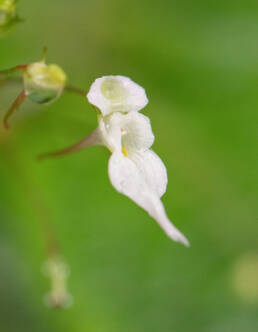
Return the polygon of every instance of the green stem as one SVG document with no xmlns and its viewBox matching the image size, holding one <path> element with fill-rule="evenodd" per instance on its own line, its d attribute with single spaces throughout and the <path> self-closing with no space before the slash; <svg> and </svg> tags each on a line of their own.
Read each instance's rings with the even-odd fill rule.
<svg viewBox="0 0 258 332">
<path fill-rule="evenodd" d="M 28 65 L 17 65 L 19 66 L 12 67 L 12 68 L 0 71 L 0 78 L 7 78 L 8 76 L 14 74 L 12 73 L 20 72 L 24 71 L 26 69 Z"/>
<path fill-rule="evenodd" d="M 65 91 L 68 92 L 76 94 L 84 97 L 85 99 L 86 97 L 87 92 L 79 88 L 69 85 L 68 84 L 65 88 Z"/>
</svg>

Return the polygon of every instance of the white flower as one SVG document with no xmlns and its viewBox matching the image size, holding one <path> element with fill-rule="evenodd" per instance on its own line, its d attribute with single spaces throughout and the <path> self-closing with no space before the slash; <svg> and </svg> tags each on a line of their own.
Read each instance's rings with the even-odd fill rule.
<svg viewBox="0 0 258 332">
<path fill-rule="evenodd" d="M 97 107 L 101 113 L 99 117 L 99 126 L 94 132 L 75 145 L 62 151 L 48 154 L 41 156 L 57 156 L 66 154 L 83 148 L 87 146 L 99 144 L 105 145 L 112 153 L 109 161 L 108 172 L 111 182 L 117 191 L 129 197 L 137 204 L 145 210 L 154 218 L 169 237 L 188 246 L 189 242 L 184 236 L 171 222 L 168 218 L 161 200 L 162 195 L 165 193 L 167 184 L 167 175 L 166 168 L 160 158 L 150 149 L 154 141 L 154 137 L 149 118 L 142 114 L 137 112 L 146 105 L 148 101 L 144 89 L 132 81 L 128 78 L 121 76 L 107 76 L 98 79 L 93 83 L 87 96 L 89 102 Z"/>
</svg>

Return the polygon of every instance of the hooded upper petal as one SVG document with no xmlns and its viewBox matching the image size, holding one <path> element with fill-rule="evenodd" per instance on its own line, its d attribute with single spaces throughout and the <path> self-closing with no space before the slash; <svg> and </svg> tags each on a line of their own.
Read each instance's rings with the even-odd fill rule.
<svg viewBox="0 0 258 332">
<path fill-rule="evenodd" d="M 103 76 L 103 77 L 96 79 L 91 86 L 88 94 L 87 95 L 88 101 L 95 106 L 100 110 L 103 116 L 107 115 L 114 112 L 124 112 L 139 111 L 147 105 L 148 101 L 145 91 L 143 88 L 129 78 L 124 76 Z"/>
<path fill-rule="evenodd" d="M 127 196 L 149 213 L 159 224 L 170 238 L 178 242 L 181 242 L 187 246 L 190 244 L 184 236 L 170 221 L 167 216 L 163 205 L 160 199 L 166 189 L 167 181 L 166 168 L 158 156 L 151 150 L 137 152 L 133 158 L 129 158 L 120 152 L 113 153 L 109 161 L 109 176 L 112 184 L 116 189 L 119 192 Z"/>
</svg>

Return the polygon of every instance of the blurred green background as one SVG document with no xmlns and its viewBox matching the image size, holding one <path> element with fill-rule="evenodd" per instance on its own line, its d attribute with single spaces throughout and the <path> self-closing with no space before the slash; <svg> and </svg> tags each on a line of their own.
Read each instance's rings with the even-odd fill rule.
<svg viewBox="0 0 258 332">
<path fill-rule="evenodd" d="M 150 101 L 144 112 L 150 117 L 156 138 L 154 149 L 164 161 L 168 169 L 169 185 L 163 200 L 169 216 L 191 241 L 189 250 L 169 240 L 153 220 L 135 204 L 115 191 L 110 184 L 107 174 L 108 151 L 101 147 L 90 148 L 68 157 L 40 162 L 36 160 L 37 154 L 64 147 L 77 141 L 96 127 L 96 115 L 83 98 L 66 93 L 56 102 L 47 106 L 38 106 L 27 100 L 10 122 L 10 132 L 0 131 L 0 332 L 69 332 L 254 332 L 258 331 L 258 202 L 258 167 L 258 2 L 253 0 L 239 1 L 170 0 L 164 1 L 140 0 L 55 0 L 20 0 L 18 13 L 26 20 L 0 41 L 0 68 L 5 69 L 20 64 L 33 62 L 40 59 L 43 46 L 48 46 L 48 63 L 58 63 L 67 72 L 70 83 L 87 90 L 95 78 L 110 74 L 127 75 L 145 88 Z M 43 298 L 50 288 L 50 281 L 41 272 L 42 265 L 47 258 L 44 232 L 41 225 L 46 218 L 59 243 L 61 251 L 71 270 L 68 286 L 74 300 L 73 306 L 65 310 L 55 310 L 44 305 Z M 17 86 L 0 89 L 0 111 L 2 116 L 21 89 Z"/>
</svg>

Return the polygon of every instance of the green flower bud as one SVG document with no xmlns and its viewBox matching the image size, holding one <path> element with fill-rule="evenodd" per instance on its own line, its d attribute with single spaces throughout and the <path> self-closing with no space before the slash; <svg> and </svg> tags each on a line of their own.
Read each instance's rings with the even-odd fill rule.
<svg viewBox="0 0 258 332">
<path fill-rule="evenodd" d="M 9 24 L 16 16 L 16 1 L 14 0 L 0 0 L 0 26 L 4 26 Z"/>
<path fill-rule="evenodd" d="M 0 0 L 0 37 L 4 36 L 7 33 L 18 23 L 22 21 L 17 15 L 16 9 L 16 5 L 18 1 L 19 0 Z"/>
<path fill-rule="evenodd" d="M 47 65 L 43 62 L 38 62 L 28 65 L 24 71 L 24 84 L 26 93 L 28 97 L 33 101 L 40 104 L 45 103 L 51 102 L 58 98 L 61 94 L 66 84 L 67 79 L 66 75 L 62 69 L 58 66 L 53 64 Z"/>
</svg>

